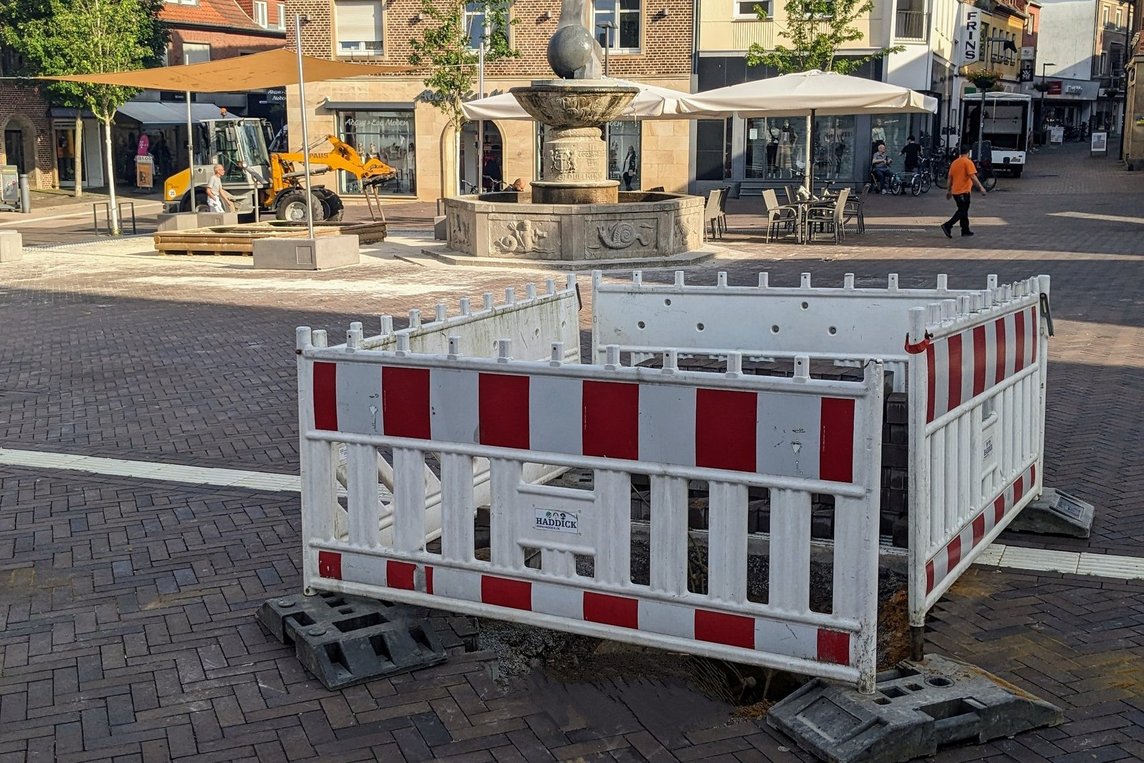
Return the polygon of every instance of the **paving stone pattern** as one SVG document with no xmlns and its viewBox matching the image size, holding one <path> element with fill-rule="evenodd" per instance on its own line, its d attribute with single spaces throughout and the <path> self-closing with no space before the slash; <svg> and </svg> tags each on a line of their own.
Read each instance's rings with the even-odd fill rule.
<svg viewBox="0 0 1144 763">
<path fill-rule="evenodd" d="M 775 732 L 665 674 L 605 676 L 574 683 L 537 673 L 506 686 L 495 680 L 492 655 L 462 649 L 467 619 L 436 615 L 453 657 L 443 666 L 329 693 L 253 621 L 262 599 L 298 591 L 299 509 L 296 495 L 103 477 L 73 472 L 4 468 L 0 470 L 0 761 L 183 760 L 806 760 Z M 351 272 L 257 274 L 228 259 L 142 257 L 104 249 L 81 254 L 35 253 L 0 270 L 0 446 L 290 474 L 297 469 L 293 327 L 304 323 L 341 336 L 349 322 L 518 284 L 544 273 L 427 267 L 396 261 L 384 247 Z M 867 236 L 848 238 L 845 246 L 761 244 L 750 200 L 733 200 L 726 255 L 689 273 L 689 280 L 714 284 L 714 270 L 728 270 L 732 283 L 752 283 L 760 269 L 787 285 L 809 270 L 817 283 L 839 283 L 847 271 L 872 284 L 897 271 L 904 285 L 928 283 L 945 271 L 955 286 L 981 284 L 989 272 L 1010 280 L 1036 273 L 1052 274 L 1057 335 L 1051 344 L 1046 480 L 1097 505 L 1092 539 L 1043 539 L 1005 535 L 1006 544 L 1140 556 L 1144 475 L 1134 444 L 1141 442 L 1144 340 L 1139 282 L 1144 224 L 1049 215 L 1070 211 L 1141 218 L 1144 174 L 1124 172 L 1068 146 L 1037 157 L 1022 180 L 1001 180 L 1000 192 L 974 200 L 976 238 L 946 241 L 936 229 L 952 206 L 939 196 L 872 198 Z M 1066 709 L 1066 724 L 998 742 L 943 751 L 937 761 L 1144 760 L 1144 583 L 979 567 L 967 574 L 935 609 L 927 635 L 931 649 L 976 663 Z M 47 223 L 29 228 L 48 241 Z"/>
</svg>

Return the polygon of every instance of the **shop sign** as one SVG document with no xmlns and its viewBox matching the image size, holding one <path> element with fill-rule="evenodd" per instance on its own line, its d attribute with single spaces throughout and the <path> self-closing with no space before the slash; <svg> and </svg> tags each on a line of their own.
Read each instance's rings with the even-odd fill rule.
<svg viewBox="0 0 1144 763">
<path fill-rule="evenodd" d="M 980 10 L 968 3 L 960 3 L 960 18 L 958 40 L 958 65 L 962 66 L 978 60 L 978 55 L 980 40 Z"/>
</svg>

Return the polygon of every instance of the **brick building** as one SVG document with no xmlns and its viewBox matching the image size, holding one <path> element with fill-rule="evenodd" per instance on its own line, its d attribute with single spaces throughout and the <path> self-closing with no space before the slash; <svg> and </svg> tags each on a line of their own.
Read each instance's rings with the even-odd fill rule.
<svg viewBox="0 0 1144 763">
<path fill-rule="evenodd" d="M 48 105 L 37 87 L 14 80 L 0 79 L 0 128 L 2 135 L 0 142 L 0 164 L 17 166 L 19 172 L 28 174 L 32 188 L 51 188 L 54 181 L 54 165 L 51 130 Z M 10 52 L 0 47 L 0 77 L 14 76 L 19 70 L 19 63 Z"/>
<path fill-rule="evenodd" d="M 429 200 L 446 195 L 456 183 L 441 161 L 454 153 L 443 113 L 418 98 L 425 91 L 424 72 L 309 84 L 306 89 L 309 128 L 312 135 L 337 134 L 364 152 L 375 152 L 400 172 L 399 180 L 385 190 Z M 609 75 L 689 92 L 691 88 L 692 0 L 663 0 L 652 6 L 641 0 L 598 0 L 587 5 L 585 25 L 607 38 Z M 421 35 L 420 0 L 290 0 L 287 5 L 288 21 L 298 12 L 310 19 L 302 29 L 302 52 L 317 57 L 368 63 L 404 64 L 410 55 L 409 38 Z M 664 186 L 667 190 L 686 191 L 690 172 L 686 162 L 691 128 L 686 119 L 612 123 L 608 130 L 611 175 L 618 177 L 630 146 L 636 150 L 640 187 Z M 511 43 L 523 56 L 486 66 L 486 95 L 553 76 L 546 60 L 547 41 L 556 28 L 559 5 L 555 0 L 518 0 L 512 7 Z M 485 122 L 486 157 L 481 171 L 509 182 L 518 177 L 528 180 L 537 178 L 538 138 L 531 120 Z M 461 135 L 460 176 L 474 183 L 478 177 L 475 126 L 469 123 Z M 297 88 L 288 88 L 288 110 L 292 127 L 299 120 Z M 344 194 L 357 191 L 351 178 L 343 176 L 324 180 Z M 608 30 L 596 26 L 610 20 L 617 28 Z"/>
<path fill-rule="evenodd" d="M 1123 131 L 1123 156 L 1131 169 L 1144 169 L 1144 0 L 1135 0 L 1134 4 L 1130 5 L 1127 26 L 1128 45 L 1126 49 L 1124 122 Z"/>
</svg>

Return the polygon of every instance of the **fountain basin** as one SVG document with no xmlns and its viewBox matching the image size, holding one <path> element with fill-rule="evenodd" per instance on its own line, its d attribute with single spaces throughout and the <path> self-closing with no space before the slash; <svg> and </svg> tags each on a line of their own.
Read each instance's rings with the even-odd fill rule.
<svg viewBox="0 0 1144 763">
<path fill-rule="evenodd" d="M 702 247 L 704 201 L 702 197 L 658 192 L 618 192 L 618 203 L 582 204 L 547 204 L 514 202 L 507 193 L 445 198 L 445 208 L 448 249 L 474 257 L 486 257 L 570 261 L 663 259 L 698 250 Z"/>
</svg>

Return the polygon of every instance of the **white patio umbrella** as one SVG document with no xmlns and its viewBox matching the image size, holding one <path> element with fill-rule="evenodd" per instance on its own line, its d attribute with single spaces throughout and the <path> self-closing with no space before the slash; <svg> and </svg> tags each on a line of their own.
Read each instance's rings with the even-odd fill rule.
<svg viewBox="0 0 1144 763">
<path fill-rule="evenodd" d="M 810 70 L 716 89 L 682 97 L 679 104 L 680 113 L 697 118 L 724 117 L 735 115 L 745 118 L 752 117 L 795 116 L 809 117 L 812 130 L 815 116 L 896 113 L 934 113 L 937 109 L 937 99 L 906 88 L 863 78 L 816 70 Z M 805 179 L 809 190 L 812 183 L 810 167 L 810 142 L 808 138 Z"/>
<path fill-rule="evenodd" d="M 609 79 L 614 85 L 637 87 L 639 91 L 633 100 L 622 113 L 620 118 L 629 119 L 692 119 L 693 115 L 682 115 L 678 113 L 679 100 L 689 94 L 680 91 L 648 84 L 618 79 Z M 528 120 L 533 119 L 519 104 L 510 92 L 462 103 L 462 107 L 466 118 L 473 120 Z"/>
</svg>

